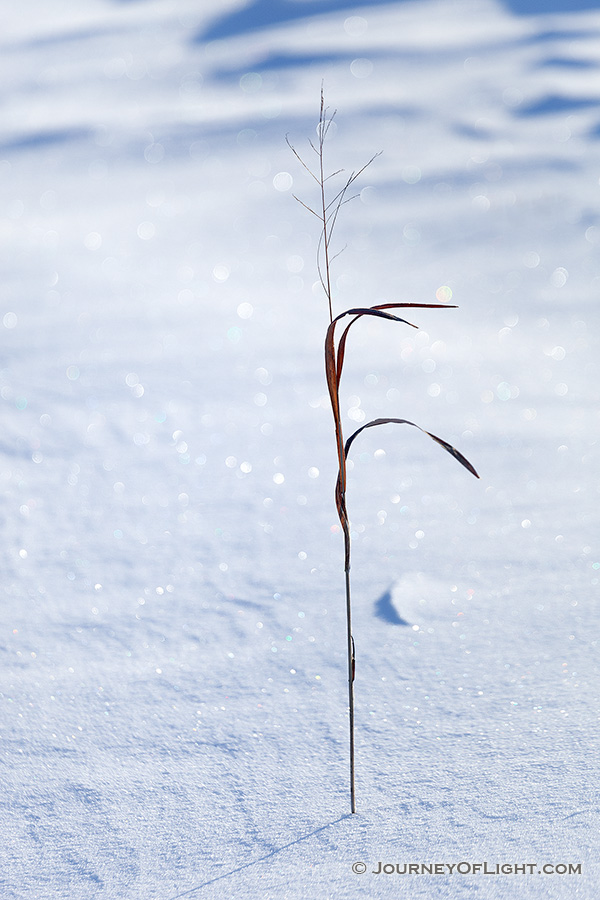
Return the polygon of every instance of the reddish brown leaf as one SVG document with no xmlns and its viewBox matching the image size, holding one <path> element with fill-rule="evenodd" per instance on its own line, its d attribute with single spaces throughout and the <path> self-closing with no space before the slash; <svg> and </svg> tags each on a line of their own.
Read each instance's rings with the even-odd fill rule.
<svg viewBox="0 0 600 900">
<path fill-rule="evenodd" d="M 369 308 L 353 310 L 349 310 L 337 317 L 338 320 L 345 315 L 352 314 L 356 314 L 354 319 L 347 325 L 341 337 L 338 345 L 337 360 L 337 369 L 338 383 L 341 377 L 341 374 L 345 352 L 345 346 L 348 333 L 351 326 L 363 315 L 377 315 L 407 324 L 414 328 L 418 328 L 413 324 L 397 316 L 382 314 L 381 310 L 396 308 L 457 308 L 446 304 L 399 303 L 387 303 L 385 304 L 379 304 Z"/>
<path fill-rule="evenodd" d="M 357 436 L 366 429 L 372 427 L 391 423 L 402 424 L 406 424 L 414 427 L 426 434 L 439 444 L 470 472 L 476 477 L 480 477 L 469 461 L 455 448 L 447 442 L 408 420 L 397 418 L 390 418 L 386 417 L 370 421 L 354 432 L 348 439 L 345 444 L 344 453 L 346 457 L 352 444 Z"/>
</svg>

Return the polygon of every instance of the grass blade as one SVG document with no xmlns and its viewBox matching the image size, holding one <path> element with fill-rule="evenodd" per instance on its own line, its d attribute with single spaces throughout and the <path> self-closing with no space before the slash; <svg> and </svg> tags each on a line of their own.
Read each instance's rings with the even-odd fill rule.
<svg viewBox="0 0 600 900">
<path fill-rule="evenodd" d="M 431 438 L 441 446 L 472 474 L 477 478 L 480 477 L 475 469 L 462 453 L 446 441 L 418 426 L 417 424 L 405 419 L 390 417 L 374 419 L 360 427 L 349 437 L 345 444 L 344 453 L 346 458 L 352 444 L 358 435 L 366 429 L 371 427 L 393 423 L 398 424 L 406 424 L 416 428 Z"/>
</svg>

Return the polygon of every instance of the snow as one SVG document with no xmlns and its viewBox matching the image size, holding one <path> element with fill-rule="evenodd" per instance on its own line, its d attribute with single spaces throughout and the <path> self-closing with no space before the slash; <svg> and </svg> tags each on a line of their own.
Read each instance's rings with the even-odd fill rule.
<svg viewBox="0 0 600 900">
<path fill-rule="evenodd" d="M 2 557 L 2 897 L 7 898 L 173 900 L 177 897 L 239 898 L 595 898 L 598 816 L 598 381 L 600 10 L 594 1 L 411 0 L 385 3 L 152 0 L 136 2 L 28 0 L 3 11 L 0 227 L 3 251 L 0 473 L 4 530 Z M 334 263 L 336 310 L 388 301 L 435 302 L 438 290 L 459 309 L 414 311 L 419 330 L 377 321 L 356 324 L 348 344 L 342 392 L 346 431 L 378 416 L 404 416 L 456 445 L 481 472 L 476 480 L 418 431 L 392 426 L 365 431 L 353 447 L 347 499 L 353 528 L 352 579 L 356 646 L 357 815 L 349 816 L 343 551 L 333 496 L 337 456 L 321 357 L 328 310 L 314 271 L 318 224 L 291 196 L 312 202 L 311 183 L 286 146 L 285 134 L 305 156 L 317 122 L 321 80 L 338 125 L 327 147 L 329 167 L 357 168 L 381 149 L 337 227 L 341 255 Z M 373 874 L 383 864 L 537 864 L 535 873 Z M 581 863 L 581 874 L 537 875 L 537 866 Z"/>
</svg>

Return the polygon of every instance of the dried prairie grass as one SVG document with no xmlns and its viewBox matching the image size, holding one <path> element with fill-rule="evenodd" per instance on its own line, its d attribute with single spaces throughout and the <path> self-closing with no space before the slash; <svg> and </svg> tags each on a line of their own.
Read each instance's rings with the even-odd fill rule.
<svg viewBox="0 0 600 900">
<path fill-rule="evenodd" d="M 330 200 L 327 194 L 327 185 L 333 178 L 344 173 L 341 169 L 325 175 L 324 144 L 335 117 L 335 111 L 330 115 L 326 107 L 322 88 L 317 144 L 309 140 L 310 147 L 317 157 L 317 172 L 313 171 L 286 137 L 288 145 L 298 161 L 318 187 L 319 204 L 316 210 L 295 195 L 295 199 L 320 222 L 320 233 L 317 251 L 317 272 L 328 302 L 330 322 L 325 336 L 325 372 L 333 416 L 338 460 L 338 473 L 335 490 L 335 502 L 344 537 L 344 563 L 346 600 L 349 718 L 350 804 L 352 813 L 356 812 L 354 733 L 354 684 L 356 663 L 355 646 L 352 630 L 352 613 L 350 583 L 351 541 L 350 523 L 346 506 L 347 460 L 351 445 L 365 429 L 390 423 L 405 424 L 417 428 L 432 439 L 450 454 L 474 476 L 480 478 L 473 466 L 459 451 L 446 441 L 406 419 L 393 417 L 378 418 L 365 423 L 344 440 L 340 401 L 340 385 L 345 356 L 347 338 L 351 327 L 364 316 L 371 316 L 416 327 L 412 323 L 386 310 L 412 308 L 456 308 L 447 304 L 431 303 L 396 302 L 349 309 L 334 316 L 331 280 L 331 264 L 338 254 L 331 256 L 331 239 L 341 208 L 357 195 L 349 196 L 349 190 L 363 172 L 380 154 L 376 154 L 360 169 L 344 179 L 341 188 L 334 190 Z M 337 324 L 346 316 L 352 316 L 336 344 L 335 333 Z"/>
</svg>

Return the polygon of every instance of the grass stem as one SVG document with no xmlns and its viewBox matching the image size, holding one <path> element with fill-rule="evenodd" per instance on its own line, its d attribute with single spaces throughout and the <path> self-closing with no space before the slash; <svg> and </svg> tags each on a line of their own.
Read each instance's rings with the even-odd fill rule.
<svg viewBox="0 0 600 900">
<path fill-rule="evenodd" d="M 340 384 L 348 334 L 352 325 L 365 316 L 403 323 L 417 327 L 387 310 L 410 307 L 425 308 L 451 308 L 446 304 L 400 302 L 386 303 L 368 307 L 352 308 L 334 317 L 331 283 L 331 263 L 340 253 L 330 256 L 330 242 L 341 206 L 355 198 L 346 196 L 349 188 L 379 154 L 375 154 L 361 169 L 352 173 L 328 203 L 326 183 L 344 170 L 326 175 L 324 165 L 324 144 L 335 114 L 329 115 L 324 100 L 324 92 L 322 86 L 317 146 L 309 141 L 311 147 L 318 157 L 318 175 L 313 172 L 286 137 L 288 145 L 296 158 L 319 187 L 319 213 L 295 196 L 301 205 L 320 220 L 321 228 L 317 250 L 317 271 L 328 302 L 330 320 L 325 339 L 325 371 L 334 422 L 338 462 L 338 473 L 335 491 L 336 506 L 344 537 L 344 561 L 347 631 L 350 787 L 351 814 L 356 812 L 355 769 L 355 712 L 354 708 L 355 644 L 352 632 L 351 586 L 350 575 L 351 534 L 346 502 L 347 455 L 356 437 L 367 428 L 393 423 L 411 425 L 432 438 L 478 479 L 478 474 L 465 457 L 449 443 L 408 420 L 394 417 L 378 418 L 363 425 L 344 442 L 340 400 Z M 335 331 L 338 321 L 346 316 L 353 316 L 336 344 Z"/>
<path fill-rule="evenodd" d="M 351 814 L 356 813 L 355 768 L 355 742 L 354 719 L 354 689 L 355 667 L 355 645 L 352 633 L 350 580 L 350 570 L 348 566 L 345 573 L 347 632 L 348 678 L 349 731 L 349 754 L 350 776 L 350 792 Z"/>
</svg>

